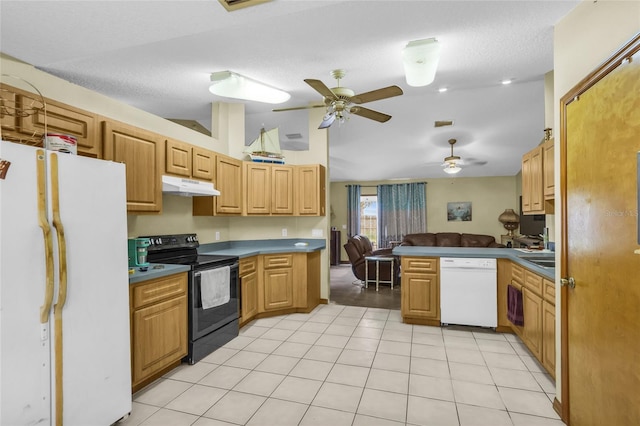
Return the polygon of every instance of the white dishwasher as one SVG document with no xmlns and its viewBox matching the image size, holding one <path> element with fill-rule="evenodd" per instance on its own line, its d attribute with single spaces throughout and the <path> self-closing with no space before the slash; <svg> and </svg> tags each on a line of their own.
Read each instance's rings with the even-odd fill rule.
<svg viewBox="0 0 640 426">
<path fill-rule="evenodd" d="M 440 293 L 441 323 L 496 328 L 497 324 L 497 264 L 496 259 L 482 258 L 440 258 Z"/>
</svg>

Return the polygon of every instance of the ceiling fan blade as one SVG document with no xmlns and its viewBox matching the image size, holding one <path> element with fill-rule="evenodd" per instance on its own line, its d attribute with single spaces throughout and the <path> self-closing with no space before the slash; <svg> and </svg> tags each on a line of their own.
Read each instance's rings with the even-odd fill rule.
<svg viewBox="0 0 640 426">
<path fill-rule="evenodd" d="M 368 92 L 356 95 L 351 97 L 351 101 L 357 104 L 361 104 L 374 101 L 402 95 L 404 93 L 400 87 L 394 85 Z"/>
<path fill-rule="evenodd" d="M 356 107 L 352 107 L 350 110 L 351 113 L 357 115 L 370 119 L 377 121 L 382 123 L 387 121 L 392 118 L 392 116 L 376 111 L 363 107 L 358 106 Z"/>
<path fill-rule="evenodd" d="M 329 127 L 332 125 L 336 118 L 336 114 L 334 113 L 329 113 L 324 116 L 323 120 L 319 126 L 318 129 L 324 129 Z"/>
<path fill-rule="evenodd" d="M 272 109 L 272 112 L 281 112 L 286 111 L 299 110 L 317 108 L 325 107 L 325 105 L 310 105 L 308 106 L 292 107 L 288 108 Z"/>
<path fill-rule="evenodd" d="M 309 79 L 305 79 L 304 81 L 320 94 L 326 98 L 333 100 L 337 100 L 338 98 L 323 82 L 319 80 Z"/>
</svg>

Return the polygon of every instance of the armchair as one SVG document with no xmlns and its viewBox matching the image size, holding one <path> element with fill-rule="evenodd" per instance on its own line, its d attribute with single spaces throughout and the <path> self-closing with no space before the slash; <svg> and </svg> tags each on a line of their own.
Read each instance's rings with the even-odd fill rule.
<svg viewBox="0 0 640 426">
<path fill-rule="evenodd" d="M 389 248 L 374 250 L 370 241 L 365 235 L 356 235 L 348 239 L 344 246 L 351 264 L 353 272 L 357 279 L 364 281 L 366 268 L 365 261 L 365 257 L 372 256 L 376 256 L 393 257 L 392 253 L 392 249 Z M 380 264 L 380 280 L 390 281 L 393 273 L 393 278 L 394 284 L 399 283 L 399 270 L 400 272 L 399 258 L 394 262 L 394 271 L 391 271 L 391 262 L 385 262 Z M 370 280 L 375 280 L 375 267 L 371 264 L 368 271 Z"/>
</svg>

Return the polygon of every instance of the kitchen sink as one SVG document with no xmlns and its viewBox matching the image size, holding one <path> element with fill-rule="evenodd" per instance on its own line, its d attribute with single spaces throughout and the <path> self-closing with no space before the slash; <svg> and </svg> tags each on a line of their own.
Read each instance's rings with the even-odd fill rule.
<svg viewBox="0 0 640 426">
<path fill-rule="evenodd" d="M 520 258 L 524 260 L 532 263 L 538 266 L 550 268 L 555 268 L 555 258 L 546 257 L 524 256 L 520 256 Z"/>
</svg>

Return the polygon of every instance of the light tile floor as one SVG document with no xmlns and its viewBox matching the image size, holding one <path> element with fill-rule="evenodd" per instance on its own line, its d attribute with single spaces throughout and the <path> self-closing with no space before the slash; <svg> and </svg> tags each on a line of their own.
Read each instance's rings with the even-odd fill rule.
<svg viewBox="0 0 640 426">
<path fill-rule="evenodd" d="M 403 324 L 398 310 L 335 305 L 320 305 L 311 314 L 295 314 L 257 320 L 244 327 L 237 338 L 193 366 L 183 365 L 134 395 L 133 412 L 122 425 L 218 426 L 223 425 L 323 425 L 336 426 L 405 425 L 482 426 L 563 425 L 552 407 L 555 389 L 553 382 L 516 336 L 468 328 L 464 330 Z"/>
</svg>

